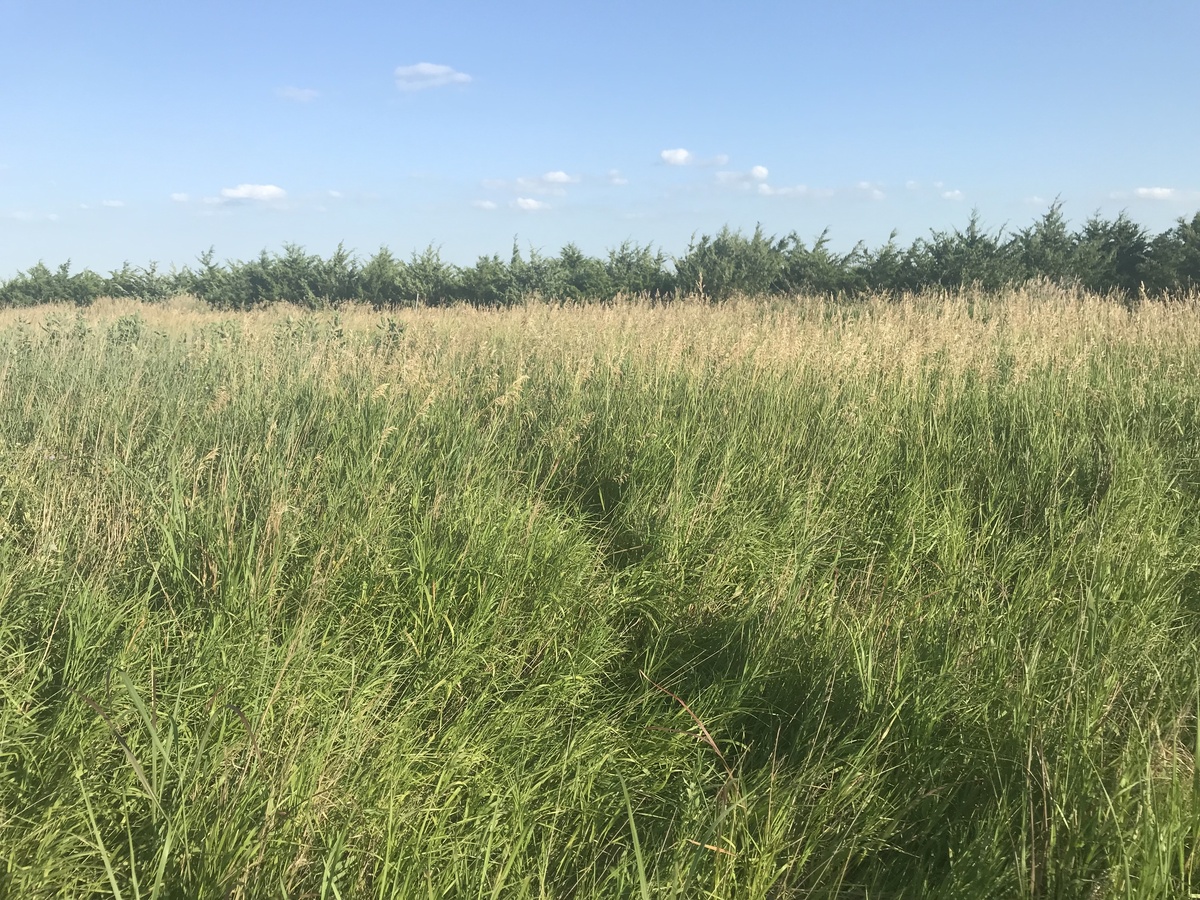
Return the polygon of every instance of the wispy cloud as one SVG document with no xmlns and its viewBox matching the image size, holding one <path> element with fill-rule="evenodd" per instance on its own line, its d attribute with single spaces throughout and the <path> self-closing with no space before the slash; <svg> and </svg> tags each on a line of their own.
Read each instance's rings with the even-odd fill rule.
<svg viewBox="0 0 1200 900">
<path fill-rule="evenodd" d="M 886 199 L 886 195 L 881 185 L 868 181 L 860 181 L 856 186 L 859 193 L 866 196 L 872 200 L 879 201 Z"/>
<path fill-rule="evenodd" d="M 498 205 L 494 201 L 488 200 L 478 200 L 471 203 L 474 207 L 481 210 L 490 211 L 497 209 Z"/>
<path fill-rule="evenodd" d="M 581 178 L 561 170 L 555 170 L 536 177 L 523 176 L 512 180 L 500 179 L 485 179 L 482 183 L 484 187 L 490 190 L 512 191 L 518 194 L 534 194 L 560 196 L 566 196 L 566 186 L 580 182 Z"/>
<path fill-rule="evenodd" d="M 805 185 L 801 185 L 777 187 L 771 185 L 765 182 L 760 182 L 757 187 L 757 192 L 760 196 L 769 197 L 795 197 L 806 196 L 813 192 Z"/>
<path fill-rule="evenodd" d="M 960 190 L 955 189 L 949 190 L 942 191 L 940 195 L 942 199 L 953 201 L 961 201 L 964 197 L 964 193 Z"/>
<path fill-rule="evenodd" d="M 288 86 L 278 89 L 277 94 L 282 98 L 293 102 L 302 103 L 308 103 L 320 97 L 320 92 L 311 88 L 303 88 L 292 86 Z"/>
<path fill-rule="evenodd" d="M 513 206 L 518 209 L 531 212 L 549 209 L 550 205 L 544 202 L 531 198 L 518 197 L 513 203 Z"/>
<path fill-rule="evenodd" d="M 120 208 L 126 205 L 124 201 L 117 199 L 107 199 L 102 201 L 102 206 L 110 208 Z"/>
<path fill-rule="evenodd" d="M 412 92 L 451 85 L 460 85 L 472 82 L 471 75 L 456 70 L 450 66 L 425 62 L 421 62 L 414 65 L 396 67 L 394 74 L 397 88 L 402 91 Z"/>
<path fill-rule="evenodd" d="M 25 222 L 44 221 L 55 222 L 59 221 L 59 215 L 55 213 L 35 213 L 23 210 L 9 212 L 8 217 L 15 220 Z"/>
<path fill-rule="evenodd" d="M 285 199 L 287 195 L 285 190 L 275 185 L 269 184 L 240 184 L 232 188 L 223 188 L 220 192 L 220 200 L 228 202 L 248 201 L 261 202 L 279 201 Z"/>
<path fill-rule="evenodd" d="M 725 154 L 719 154 L 710 158 L 700 158 L 690 151 L 683 148 L 662 150 L 659 157 L 669 166 L 699 166 L 726 165 L 729 161 L 729 157 Z"/>
<path fill-rule="evenodd" d="M 287 199 L 287 192 L 277 185 L 244 183 L 221 189 L 218 195 L 195 198 L 195 202 L 212 207 L 258 203 L 263 204 L 277 204 Z M 194 199 L 188 192 L 174 192 L 169 195 L 169 199 L 174 203 L 183 205 L 192 203 Z M 337 192 L 329 192 L 332 197 Z M 111 205 L 107 200 L 104 205 Z"/>
<path fill-rule="evenodd" d="M 629 183 L 628 179 L 623 176 L 617 169 L 612 169 L 607 174 L 607 180 L 610 185 L 617 186 L 624 186 Z"/>
<path fill-rule="evenodd" d="M 765 166 L 757 165 L 746 172 L 736 171 L 720 171 L 716 173 L 716 180 L 721 184 L 736 186 L 746 189 L 765 183 L 769 176 L 769 171 Z"/>
<path fill-rule="evenodd" d="M 1173 188 L 1163 187 L 1140 187 L 1136 189 L 1135 194 L 1139 199 L 1164 200 L 1174 199 L 1177 195 L 1177 191 Z"/>
</svg>

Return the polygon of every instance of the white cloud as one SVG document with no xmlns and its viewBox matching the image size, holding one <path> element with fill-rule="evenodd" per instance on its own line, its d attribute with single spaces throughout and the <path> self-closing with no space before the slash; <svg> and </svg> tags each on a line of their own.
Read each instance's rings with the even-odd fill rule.
<svg viewBox="0 0 1200 900">
<path fill-rule="evenodd" d="M 497 209 L 497 205 L 494 201 L 488 200 L 479 200 L 473 202 L 473 206 L 478 209 L 489 211 Z"/>
<path fill-rule="evenodd" d="M 472 81 L 471 76 L 446 65 L 421 62 L 414 65 L 397 67 L 394 73 L 397 88 L 402 91 L 410 92 L 456 84 L 466 84 Z"/>
<path fill-rule="evenodd" d="M 785 187 L 775 187 L 763 182 L 758 184 L 757 189 L 758 194 L 765 197 L 780 196 L 804 196 L 810 193 L 810 189 L 804 185 L 800 185 Z"/>
<path fill-rule="evenodd" d="M 547 203 L 530 198 L 518 197 L 513 204 L 516 208 L 526 211 L 538 211 L 551 208 Z"/>
<path fill-rule="evenodd" d="M 293 86 L 288 86 L 279 89 L 277 93 L 281 98 L 295 102 L 302 103 L 307 103 L 316 99 L 320 96 L 320 92 L 314 89 L 308 88 L 301 88 Z"/>
<path fill-rule="evenodd" d="M 1141 199 L 1164 200 L 1173 199 L 1176 195 L 1175 189 L 1164 187 L 1141 187 L 1136 189 L 1135 193 L 1137 197 Z"/>
<path fill-rule="evenodd" d="M 118 208 L 126 206 L 123 200 L 108 199 L 103 201 L 102 202 L 102 206 L 110 208 Z"/>
<path fill-rule="evenodd" d="M 549 172 L 537 177 L 522 176 L 512 180 L 500 179 L 483 179 L 482 186 L 491 191 L 503 190 L 519 194 L 533 194 L 557 196 L 566 196 L 566 185 L 579 183 L 581 178 L 559 170 Z"/>
<path fill-rule="evenodd" d="M 1047 202 L 1040 195 L 1032 195 L 1024 198 L 1024 203 L 1031 205 L 1042 205 Z"/>
<path fill-rule="evenodd" d="M 328 196 L 333 199 L 341 199 L 345 196 L 342 191 L 331 189 L 326 192 Z"/>
<path fill-rule="evenodd" d="M 623 177 L 619 171 L 615 169 L 613 169 L 608 172 L 607 178 L 610 185 L 617 186 L 623 186 L 629 183 L 627 178 Z"/>
<path fill-rule="evenodd" d="M 564 196 L 566 192 L 562 186 L 551 181 L 547 181 L 544 177 L 533 178 L 525 177 L 519 177 L 511 187 L 520 193 L 527 193 L 550 194 L 556 196 Z"/>
<path fill-rule="evenodd" d="M 190 199 L 188 194 L 184 192 L 175 192 L 170 194 L 170 200 L 177 203 L 187 203 Z"/>
<path fill-rule="evenodd" d="M 956 189 L 953 190 L 943 191 L 940 196 L 946 200 L 957 201 L 962 200 L 964 197 L 963 191 Z"/>
<path fill-rule="evenodd" d="M 244 200 L 265 202 L 283 200 L 286 196 L 286 191 L 276 185 L 240 184 L 233 188 L 225 188 L 220 191 L 220 199 L 224 201 L 237 201 Z"/>
<path fill-rule="evenodd" d="M 860 181 L 857 185 L 858 190 L 873 200 L 880 201 L 886 198 L 886 195 L 880 186 L 868 181 Z"/>
<path fill-rule="evenodd" d="M 729 163 L 729 156 L 725 154 L 718 154 L 710 158 L 701 158 L 683 148 L 663 150 L 659 155 L 667 165 L 676 166 L 698 166 L 702 167 L 715 166 L 723 166 Z"/>
<path fill-rule="evenodd" d="M 769 170 L 764 166 L 756 165 L 747 172 L 735 171 L 718 171 L 715 178 L 719 184 L 737 186 L 748 190 L 756 184 L 761 186 L 769 176 Z"/>
</svg>

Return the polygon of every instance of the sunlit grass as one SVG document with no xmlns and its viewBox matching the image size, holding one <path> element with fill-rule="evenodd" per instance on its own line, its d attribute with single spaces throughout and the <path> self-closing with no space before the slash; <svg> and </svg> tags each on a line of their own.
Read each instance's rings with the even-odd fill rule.
<svg viewBox="0 0 1200 900">
<path fill-rule="evenodd" d="M 1134 306 L 1034 290 L 997 299 L 963 296 L 841 305 L 824 301 L 441 310 L 215 313 L 191 301 L 0 311 L 0 895 L 15 897 L 1185 897 L 1198 890 L 1200 600 L 1200 306 L 1156 303 Z"/>
</svg>

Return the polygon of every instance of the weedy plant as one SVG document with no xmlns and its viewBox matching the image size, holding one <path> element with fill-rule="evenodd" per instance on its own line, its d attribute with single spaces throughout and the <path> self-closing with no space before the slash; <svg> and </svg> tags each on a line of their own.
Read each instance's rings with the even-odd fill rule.
<svg viewBox="0 0 1200 900">
<path fill-rule="evenodd" d="M 1200 744 L 1200 311 L 1194 303 L 1120 303 L 1041 288 L 1001 295 L 951 294 L 849 304 L 810 299 L 433 309 L 217 312 L 193 301 L 29 309 L 0 313 L 0 895 L 7 897 L 997 897 L 1178 898 L 1199 894 Z"/>
</svg>

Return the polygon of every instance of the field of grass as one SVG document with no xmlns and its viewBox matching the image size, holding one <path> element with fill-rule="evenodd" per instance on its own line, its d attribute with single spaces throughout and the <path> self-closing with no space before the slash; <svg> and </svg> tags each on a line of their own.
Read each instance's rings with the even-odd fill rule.
<svg viewBox="0 0 1200 900">
<path fill-rule="evenodd" d="M 186 301 L 0 312 L 0 897 L 576 898 L 1186 898 L 1200 893 L 1200 304 L 1123 304 L 1044 291 L 990 299 L 968 295 L 891 303 L 804 301 L 439 310 L 216 313 Z"/>
</svg>

